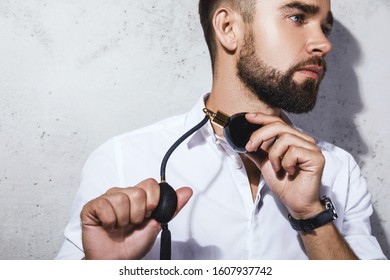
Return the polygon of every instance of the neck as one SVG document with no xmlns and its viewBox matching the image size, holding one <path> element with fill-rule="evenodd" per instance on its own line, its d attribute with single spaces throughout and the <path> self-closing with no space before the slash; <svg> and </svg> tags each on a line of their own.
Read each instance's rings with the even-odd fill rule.
<svg viewBox="0 0 390 280">
<path fill-rule="evenodd" d="M 258 99 L 250 90 L 246 88 L 242 85 L 235 85 L 230 83 L 230 80 L 225 83 L 214 84 L 212 88 L 211 94 L 206 103 L 208 109 L 215 111 L 220 110 L 230 115 L 237 113 L 245 112 L 252 113 L 261 113 L 276 116 L 280 116 L 281 110 L 277 108 L 273 108 Z"/>
</svg>

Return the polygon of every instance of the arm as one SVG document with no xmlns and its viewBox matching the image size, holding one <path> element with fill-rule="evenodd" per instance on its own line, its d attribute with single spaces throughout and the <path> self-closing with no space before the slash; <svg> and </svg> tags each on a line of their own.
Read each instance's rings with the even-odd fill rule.
<svg viewBox="0 0 390 280">
<path fill-rule="evenodd" d="M 331 222 L 310 232 L 306 233 L 302 232 L 300 235 L 302 239 L 304 245 L 309 258 L 310 259 L 345 260 L 354 260 L 358 259 L 354 253 L 344 239 L 340 234 L 334 224 Z"/>
<path fill-rule="evenodd" d="M 325 159 L 320 149 L 313 138 L 292 127 L 279 118 L 262 114 L 248 114 L 247 119 L 251 122 L 264 126 L 252 134 L 250 141 L 246 144 L 247 155 L 258 167 L 271 191 L 280 199 L 294 219 L 308 219 L 323 211 L 324 208 L 320 201 L 320 189 L 322 174 L 325 164 Z M 309 232 L 301 232 L 300 235 L 309 258 L 314 259 L 356 259 L 357 257 L 337 230 L 334 224 L 331 222 Z"/>
</svg>

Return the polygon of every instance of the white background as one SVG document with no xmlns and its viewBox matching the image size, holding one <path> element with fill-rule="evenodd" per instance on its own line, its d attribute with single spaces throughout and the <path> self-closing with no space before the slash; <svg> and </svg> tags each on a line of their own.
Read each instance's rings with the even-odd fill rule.
<svg viewBox="0 0 390 280">
<path fill-rule="evenodd" d="M 63 230 L 69 216 L 69 209 L 78 186 L 82 166 L 89 154 L 101 144 L 111 137 L 190 109 L 199 96 L 210 90 L 211 76 L 208 54 L 199 23 L 197 11 L 197 1 L 149 0 L 140 1 L 130 0 L 0 0 L 0 250 L 0 259 L 53 259 L 63 242 Z M 332 4 L 336 22 L 331 36 L 335 49 L 328 59 L 329 71 L 323 84 L 317 108 L 309 115 L 292 117 L 298 125 L 310 132 L 349 151 L 358 161 L 369 184 L 375 211 L 372 222 L 373 230 L 389 259 L 390 255 L 390 133 L 388 121 L 390 106 L 390 35 L 390 0 L 334 0 Z"/>
</svg>

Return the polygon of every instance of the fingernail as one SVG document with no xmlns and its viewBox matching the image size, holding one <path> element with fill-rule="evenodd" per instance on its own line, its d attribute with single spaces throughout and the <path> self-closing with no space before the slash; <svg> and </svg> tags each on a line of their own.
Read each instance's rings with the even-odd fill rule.
<svg viewBox="0 0 390 280">
<path fill-rule="evenodd" d="M 249 140 L 246 145 L 245 148 L 247 151 L 250 151 L 252 147 L 253 143 L 252 144 L 252 140 Z"/>
<path fill-rule="evenodd" d="M 281 170 L 280 169 L 279 165 L 273 164 L 272 165 L 273 168 L 276 174 L 277 173 Z"/>
</svg>

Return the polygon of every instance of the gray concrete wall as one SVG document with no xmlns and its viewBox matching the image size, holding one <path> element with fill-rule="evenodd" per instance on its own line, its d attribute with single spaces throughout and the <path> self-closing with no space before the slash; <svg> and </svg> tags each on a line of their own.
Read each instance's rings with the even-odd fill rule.
<svg viewBox="0 0 390 280">
<path fill-rule="evenodd" d="M 210 90 L 211 76 L 208 53 L 202 36 L 197 14 L 197 1 L 149 0 L 142 1 L 124 0 L 12 0 L 0 0 L 0 254 L 0 259 L 53 259 L 63 240 L 63 230 L 69 216 L 69 209 L 78 186 L 81 168 L 88 155 L 98 146 L 112 136 L 152 123 L 160 119 L 187 111 L 199 96 Z M 301 127 L 348 150 L 355 156 L 368 180 L 374 203 L 373 232 L 390 258 L 390 162 L 390 130 L 387 122 L 390 103 L 390 58 L 389 53 L 390 1 L 334 0 L 333 5 L 336 22 L 332 38 L 336 50 L 329 57 L 329 70 L 316 111 L 308 115 L 293 117 Z"/>
</svg>

